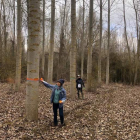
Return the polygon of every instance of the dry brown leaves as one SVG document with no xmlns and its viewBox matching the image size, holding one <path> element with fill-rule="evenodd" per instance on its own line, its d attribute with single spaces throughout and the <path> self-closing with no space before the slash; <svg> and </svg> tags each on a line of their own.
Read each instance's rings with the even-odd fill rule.
<svg viewBox="0 0 140 140">
<path fill-rule="evenodd" d="M 27 140 L 33 139 L 35 140 L 39 140 L 43 139 L 48 140 L 60 139 L 80 140 L 89 140 L 87 139 L 96 140 L 124 140 L 136 140 L 140 139 L 140 87 L 136 86 L 135 87 L 118 84 L 112 84 L 108 86 L 104 85 L 100 88 L 96 90 L 98 94 L 94 93 L 89 93 L 85 91 L 84 92 L 85 97 L 84 100 L 75 98 L 73 101 L 70 97 L 69 90 L 69 83 L 66 83 L 64 86 L 67 92 L 67 99 L 64 105 L 64 109 L 65 119 L 66 126 L 60 127 L 52 127 L 53 117 L 52 104 L 50 104 L 50 99 L 51 91 L 40 84 L 39 91 L 39 107 L 38 111 L 39 113 L 39 117 L 38 122 L 30 122 L 25 119 L 25 95 L 26 97 L 25 88 L 25 84 L 22 84 L 21 89 L 19 92 L 8 94 L 11 86 L 12 85 L 0 83 L 0 139 L 4 140 L 20 140 L 18 139 Z"/>
</svg>

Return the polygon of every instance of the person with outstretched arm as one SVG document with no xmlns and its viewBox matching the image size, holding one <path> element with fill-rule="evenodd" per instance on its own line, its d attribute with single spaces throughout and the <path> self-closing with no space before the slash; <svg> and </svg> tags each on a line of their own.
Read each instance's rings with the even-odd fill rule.
<svg viewBox="0 0 140 140">
<path fill-rule="evenodd" d="M 82 100 L 84 98 L 83 95 L 83 93 L 82 88 L 85 87 L 83 80 L 82 80 L 80 75 L 77 75 L 76 85 L 78 97 L 79 99 L 80 97 L 79 93 L 81 92 L 82 96 Z"/>
<path fill-rule="evenodd" d="M 41 78 L 40 81 L 48 88 L 52 90 L 51 99 L 51 103 L 53 103 L 53 107 L 54 119 L 54 126 L 57 126 L 58 125 L 57 116 L 57 111 L 59 108 L 59 114 L 60 118 L 61 126 L 64 126 L 65 125 L 64 121 L 63 108 L 63 103 L 65 102 L 66 98 L 66 92 L 64 88 L 63 87 L 64 81 L 63 79 L 59 79 L 56 84 L 57 85 L 52 85 L 43 80 L 43 78 Z"/>
</svg>

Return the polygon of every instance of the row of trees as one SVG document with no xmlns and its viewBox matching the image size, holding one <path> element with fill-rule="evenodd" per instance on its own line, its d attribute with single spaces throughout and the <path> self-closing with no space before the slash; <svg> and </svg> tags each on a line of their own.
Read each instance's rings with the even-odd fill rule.
<svg viewBox="0 0 140 140">
<path fill-rule="evenodd" d="M 117 1 L 106 1 L 100 0 L 97 4 L 97 8 L 99 5 L 100 13 L 98 17 L 95 7 L 95 1 L 91 0 L 87 1 L 81 0 L 78 5 L 76 0 L 70 0 L 72 1 L 65 0 L 57 3 L 62 3 L 59 7 L 60 13 L 56 15 L 56 0 L 51 0 L 51 2 L 43 0 L 40 3 L 40 0 L 1 0 L 0 21 L 0 43 L 1 55 L 0 64 L 1 68 L 0 73 L 0 78 L 2 82 L 11 78 L 15 79 L 15 90 L 18 91 L 20 87 L 21 78 L 25 79 L 27 71 L 26 106 L 26 114 L 28 119 L 32 120 L 36 120 L 38 115 L 38 109 L 37 105 L 38 99 L 38 93 L 39 77 L 42 76 L 50 83 L 59 78 L 63 78 L 70 81 L 70 91 L 73 98 L 75 95 L 75 86 L 76 74 L 82 73 L 80 74 L 87 82 L 87 90 L 91 91 L 101 84 L 103 80 L 108 85 L 109 81 L 118 82 L 123 82 L 131 84 L 139 83 L 140 77 L 138 74 L 140 72 L 139 59 L 139 48 L 140 44 L 139 27 L 139 6 L 139 2 L 134 0 L 132 4 L 135 14 L 135 18 L 136 36 L 137 40 L 135 44 L 133 36 L 130 37 L 127 29 L 126 8 L 125 0 L 122 0 L 124 31 L 121 40 L 119 40 L 119 35 L 116 30 L 111 30 L 111 10 L 113 6 Z M 104 28 L 103 11 L 107 2 L 108 8 L 107 12 L 108 18 L 107 23 L 108 27 L 106 31 Z"/>
</svg>

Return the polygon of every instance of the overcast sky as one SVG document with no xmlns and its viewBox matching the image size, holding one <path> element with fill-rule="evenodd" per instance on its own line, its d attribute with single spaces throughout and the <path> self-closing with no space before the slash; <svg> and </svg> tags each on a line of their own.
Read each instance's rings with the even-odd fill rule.
<svg viewBox="0 0 140 140">
<path fill-rule="evenodd" d="M 118 34 L 118 39 L 119 37 L 121 38 L 124 31 L 123 11 L 123 4 L 122 0 L 115 0 L 116 1 L 113 4 L 111 8 L 111 30 L 116 30 Z M 131 33 L 135 39 L 136 37 L 137 39 L 136 32 L 136 26 L 135 13 L 133 7 L 133 0 L 125 0 L 126 8 L 126 14 L 127 26 L 127 30 L 130 36 Z M 108 17 L 107 12 L 108 4 L 107 1 L 103 8 L 103 24 L 104 30 L 107 30 L 107 25 Z M 56 18 L 59 18 L 59 9 L 62 4 L 64 4 L 64 0 L 56 0 L 56 14 L 58 17 Z M 98 17 L 99 18 L 100 11 L 99 6 L 99 0 L 94 0 L 94 9 L 96 12 L 96 14 Z M 51 2 L 47 1 L 46 4 L 46 12 L 47 18 L 49 14 L 50 16 L 51 9 L 50 11 L 50 6 Z M 82 7 L 83 1 L 84 0 L 77 0 L 77 4 L 76 2 L 77 8 L 77 17 L 78 15 L 78 9 L 81 4 Z M 85 0 L 86 9 L 87 15 L 89 12 L 89 0 Z M 67 0 L 68 5 L 70 8 L 71 4 L 71 0 Z M 108 0 L 103 0 L 103 4 L 106 1 Z M 112 4 L 112 2 L 113 0 L 110 0 Z"/>
<path fill-rule="evenodd" d="M 116 0 L 116 3 L 115 1 L 111 8 L 111 27 L 112 29 L 116 29 L 120 32 L 123 31 L 124 24 L 123 19 L 123 5 L 122 0 Z M 133 0 L 125 0 L 126 8 L 126 12 L 127 28 L 128 32 L 133 32 L 133 36 L 136 37 L 136 33 L 135 32 L 136 30 L 135 25 L 136 27 L 135 13 L 133 7 Z M 108 22 L 107 13 L 107 4 L 109 3 L 106 3 L 105 7 L 104 5 L 103 17 L 104 23 L 104 27 L 108 28 L 107 27 L 107 20 Z M 95 0 L 96 3 L 95 4 L 97 13 L 99 16 L 99 7 L 96 6 L 97 2 L 97 0 Z M 112 3 L 113 0 L 111 0 Z"/>
</svg>

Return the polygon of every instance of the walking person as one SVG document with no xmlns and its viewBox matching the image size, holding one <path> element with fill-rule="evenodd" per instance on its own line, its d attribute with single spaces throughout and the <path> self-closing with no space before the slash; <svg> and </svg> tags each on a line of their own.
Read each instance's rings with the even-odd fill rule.
<svg viewBox="0 0 140 140">
<path fill-rule="evenodd" d="M 51 99 L 51 103 L 53 103 L 53 107 L 54 119 L 54 126 L 57 126 L 58 125 L 57 116 L 57 111 L 59 108 L 59 113 L 61 125 L 62 126 L 66 125 L 64 123 L 63 107 L 63 103 L 65 102 L 66 98 L 66 92 L 64 88 L 63 87 L 64 81 L 63 79 L 59 79 L 56 84 L 57 85 L 52 85 L 43 80 L 43 78 L 41 78 L 40 81 L 48 88 L 52 90 Z"/>
<path fill-rule="evenodd" d="M 83 97 L 83 93 L 82 88 L 85 87 L 83 80 L 82 80 L 80 75 L 77 75 L 76 86 L 77 90 L 78 98 L 80 98 L 80 93 L 81 91 L 82 99 L 85 97 Z"/>
</svg>

